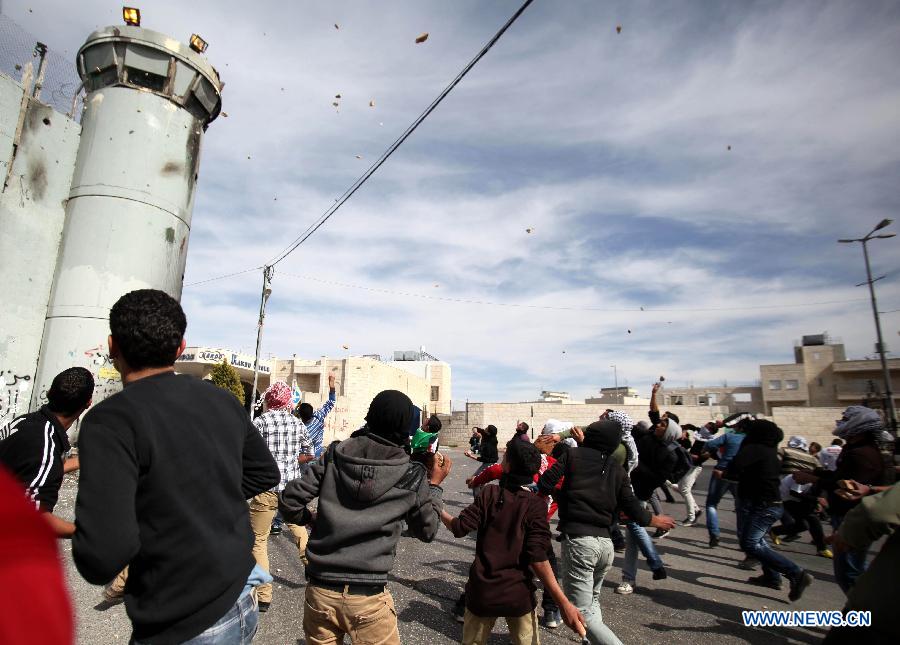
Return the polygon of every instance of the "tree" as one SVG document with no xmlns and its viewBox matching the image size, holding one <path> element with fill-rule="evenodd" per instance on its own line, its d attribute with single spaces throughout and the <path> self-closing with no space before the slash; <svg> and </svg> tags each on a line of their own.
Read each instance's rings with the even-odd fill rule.
<svg viewBox="0 0 900 645">
<path fill-rule="evenodd" d="M 238 373 L 236 369 L 228 363 L 226 359 L 223 359 L 222 363 L 215 366 L 210 373 L 210 379 L 213 384 L 229 391 L 236 397 L 243 407 L 245 401 L 244 394 L 244 389 Z"/>
</svg>

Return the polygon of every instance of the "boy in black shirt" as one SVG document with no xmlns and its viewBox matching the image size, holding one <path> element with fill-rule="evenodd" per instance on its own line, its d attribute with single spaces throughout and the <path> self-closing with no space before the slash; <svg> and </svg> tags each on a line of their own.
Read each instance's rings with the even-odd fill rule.
<svg viewBox="0 0 900 645">
<path fill-rule="evenodd" d="M 84 367 L 74 367 L 65 370 L 55 377 L 47 393 L 48 403 L 35 412 L 18 417 L 0 429 L 0 463 L 6 466 L 26 488 L 29 499 L 44 513 L 58 537 L 71 537 L 75 530 L 75 525 L 51 514 L 57 502 L 64 473 L 78 469 L 78 457 L 64 458 L 70 449 L 67 431 L 75 421 L 91 404 L 94 382 L 92 374 Z"/>
<path fill-rule="evenodd" d="M 724 478 L 738 481 L 738 505 L 740 546 L 747 556 L 762 562 L 763 574 L 749 579 L 749 583 L 778 590 L 782 588 L 781 575 L 788 578 L 790 585 L 789 600 L 793 602 L 800 598 L 813 579 L 806 571 L 780 553 L 772 549 L 765 539 L 774 523 L 781 518 L 783 510 L 779 488 L 780 480 L 780 464 L 777 453 L 777 446 L 783 438 L 783 432 L 776 424 L 767 420 L 753 420 L 745 424 L 746 435 L 737 454 L 730 463 Z"/>
<path fill-rule="evenodd" d="M 109 348 L 113 362 L 122 376 L 124 390 L 93 407 L 82 423 L 79 445 L 82 466 L 77 499 L 73 557 L 79 572 L 92 584 L 107 583 L 128 564 L 129 574 L 125 589 L 125 606 L 133 627 L 132 642 L 178 643 L 212 633 L 223 642 L 250 642 L 257 628 L 258 612 L 253 586 L 272 579 L 255 564 L 251 551 L 253 540 L 246 499 L 279 484 L 280 472 L 267 446 L 232 393 L 197 378 L 174 374 L 174 362 L 184 349 L 185 316 L 178 302 L 160 290 L 138 290 L 125 295 L 111 308 Z"/>
</svg>

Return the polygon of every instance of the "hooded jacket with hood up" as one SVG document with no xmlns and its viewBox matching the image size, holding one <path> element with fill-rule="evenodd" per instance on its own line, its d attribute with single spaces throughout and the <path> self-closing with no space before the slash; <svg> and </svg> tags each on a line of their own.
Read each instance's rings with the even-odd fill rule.
<svg viewBox="0 0 900 645">
<path fill-rule="evenodd" d="M 279 506 L 286 520 L 303 525 L 312 517 L 305 504 L 319 497 L 317 513 L 306 551 L 309 563 L 305 570 L 311 579 L 330 583 L 384 585 L 393 564 L 402 521 L 406 520 L 412 535 L 427 543 L 433 540 L 440 524 L 442 489 L 429 483 L 425 467 L 410 460 L 404 449 L 375 434 L 368 433 L 331 445 L 321 462 L 316 462 L 302 478 L 290 482 L 282 493 Z"/>
<path fill-rule="evenodd" d="M 743 502 L 770 506 L 780 502 L 781 465 L 778 457 L 777 446 L 783 439 L 783 431 L 771 421 L 759 420 L 747 423 L 745 436 L 735 457 L 729 464 L 725 479 L 738 481 L 738 498 Z"/>
<path fill-rule="evenodd" d="M 549 495 L 561 478 L 565 477 L 561 490 L 555 494 L 559 505 L 560 530 L 570 536 L 590 536 L 609 537 L 609 527 L 618 520 L 617 509 L 621 509 L 641 526 L 649 525 L 651 514 L 643 509 L 632 491 L 629 478 L 620 462 L 616 461 L 614 453 L 620 444 L 621 434 L 620 426 L 615 421 L 598 421 L 585 428 L 583 444 L 578 448 L 564 452 L 552 467 L 543 473 L 538 482 L 539 491 Z"/>
</svg>

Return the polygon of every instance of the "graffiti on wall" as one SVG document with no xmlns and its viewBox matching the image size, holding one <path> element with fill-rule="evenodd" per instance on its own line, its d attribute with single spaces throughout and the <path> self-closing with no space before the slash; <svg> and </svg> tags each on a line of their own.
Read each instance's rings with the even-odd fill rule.
<svg viewBox="0 0 900 645">
<path fill-rule="evenodd" d="M 91 365 L 87 366 L 92 372 L 95 380 L 94 395 L 94 404 L 120 391 L 122 386 L 120 373 L 114 367 L 106 345 L 102 343 L 94 347 L 88 349 L 83 352 L 84 356 L 91 361 Z"/>
<path fill-rule="evenodd" d="M 31 392 L 32 379 L 31 375 L 19 375 L 8 369 L 0 369 L 0 427 L 11 421 L 17 416 L 27 411 L 28 404 Z"/>
</svg>

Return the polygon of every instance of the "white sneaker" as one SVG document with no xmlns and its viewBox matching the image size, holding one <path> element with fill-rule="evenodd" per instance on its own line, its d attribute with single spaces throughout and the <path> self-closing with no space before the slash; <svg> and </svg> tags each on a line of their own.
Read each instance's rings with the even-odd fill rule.
<svg viewBox="0 0 900 645">
<path fill-rule="evenodd" d="M 615 590 L 616 594 L 624 595 L 633 594 L 634 590 L 633 586 L 627 582 L 622 582 Z"/>
</svg>

